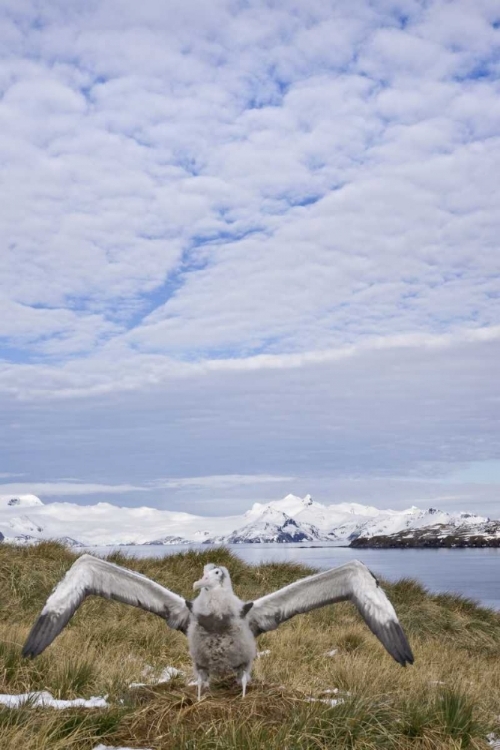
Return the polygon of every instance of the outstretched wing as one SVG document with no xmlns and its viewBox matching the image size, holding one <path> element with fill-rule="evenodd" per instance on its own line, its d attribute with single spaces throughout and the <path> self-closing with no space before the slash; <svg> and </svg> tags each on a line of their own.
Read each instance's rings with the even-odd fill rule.
<svg viewBox="0 0 500 750">
<path fill-rule="evenodd" d="M 392 657 L 403 666 L 414 661 L 411 649 L 392 605 L 376 579 L 364 564 L 358 561 L 353 561 L 337 568 L 304 578 L 255 601 L 248 611 L 247 619 L 254 636 L 275 629 L 282 623 L 298 614 L 304 613 L 316 608 L 341 601 L 350 600 L 355 604 L 369 628 L 378 638 Z"/>
<path fill-rule="evenodd" d="M 91 595 L 101 596 L 144 609 L 162 617 L 171 628 L 186 632 L 189 620 L 190 608 L 185 599 L 142 575 L 85 553 L 77 560 L 52 592 L 33 627 L 23 648 L 23 656 L 32 658 L 40 654 L 59 634 L 85 599 Z"/>
</svg>

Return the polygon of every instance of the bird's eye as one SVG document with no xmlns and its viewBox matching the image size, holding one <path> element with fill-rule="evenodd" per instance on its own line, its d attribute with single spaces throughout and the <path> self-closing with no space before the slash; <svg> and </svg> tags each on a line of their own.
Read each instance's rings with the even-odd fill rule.
<svg viewBox="0 0 500 750">
<path fill-rule="evenodd" d="M 219 569 L 218 571 L 217 569 L 215 572 L 216 575 L 219 575 L 220 573 Z"/>
</svg>

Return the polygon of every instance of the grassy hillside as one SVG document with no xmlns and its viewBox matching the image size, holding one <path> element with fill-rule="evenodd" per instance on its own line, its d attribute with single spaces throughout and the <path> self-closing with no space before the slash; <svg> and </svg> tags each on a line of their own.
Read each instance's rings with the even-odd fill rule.
<svg viewBox="0 0 500 750">
<path fill-rule="evenodd" d="M 389 657 L 350 604 L 335 605 L 294 619 L 259 639 L 259 649 L 271 651 L 255 662 L 254 680 L 244 701 L 235 685 L 216 685 L 208 696 L 196 704 L 194 687 L 187 686 L 183 677 L 159 687 L 129 689 L 130 682 L 144 682 L 143 670 L 149 664 L 157 675 L 167 664 L 191 673 L 185 636 L 169 630 L 159 618 L 127 606 L 94 598 L 87 601 L 53 645 L 40 657 L 30 663 L 22 659 L 19 652 L 32 623 L 52 588 L 76 557 L 58 544 L 46 543 L 23 549 L 0 544 L 0 693 L 18 693 L 47 688 L 56 697 L 70 698 L 109 695 L 110 709 L 0 709 L 0 749 L 5 750 L 89 750 L 99 744 L 168 750 L 277 749 L 282 750 L 334 748 L 429 749 L 488 748 L 485 738 L 490 731 L 500 735 L 500 616 L 456 596 L 429 596 L 420 585 L 407 579 L 384 587 L 394 604 L 413 647 L 417 663 L 403 670 Z M 200 553 L 191 551 L 163 559 L 132 560 L 113 554 L 110 559 L 146 574 L 189 598 L 203 565 L 210 561 L 228 566 L 236 591 L 243 598 L 252 599 L 309 573 L 308 568 L 278 563 L 251 568 L 225 549 Z M 343 697 L 343 702 L 335 707 L 309 698 Z M 338 689 L 336 696 L 323 691 Z M 336 648 L 335 656 L 325 655 Z"/>
</svg>

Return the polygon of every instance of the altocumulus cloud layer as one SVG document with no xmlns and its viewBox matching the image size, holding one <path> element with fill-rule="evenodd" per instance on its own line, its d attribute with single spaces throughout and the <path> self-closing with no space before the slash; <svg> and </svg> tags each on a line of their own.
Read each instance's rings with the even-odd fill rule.
<svg viewBox="0 0 500 750">
<path fill-rule="evenodd" d="M 2 163 L 0 222 L 3 268 L 0 291 L 0 389 L 5 428 L 0 439 L 4 492 L 36 489 L 44 498 L 70 496 L 81 502 L 105 498 L 222 513 L 291 490 L 316 492 L 321 501 L 349 499 L 395 506 L 428 502 L 500 515 L 498 404 L 500 320 L 498 176 L 500 172 L 500 10 L 496 1 L 415 2 L 411 0 L 263 2 L 126 0 L 102 2 L 3 0 L 0 27 L 0 148 Z"/>
</svg>

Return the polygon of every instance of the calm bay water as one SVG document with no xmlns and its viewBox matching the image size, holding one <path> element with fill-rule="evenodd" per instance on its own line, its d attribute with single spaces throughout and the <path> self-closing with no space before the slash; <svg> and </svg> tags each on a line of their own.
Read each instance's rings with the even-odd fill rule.
<svg viewBox="0 0 500 750">
<path fill-rule="evenodd" d="M 360 559 L 375 573 L 389 580 L 397 580 L 403 577 L 417 578 L 429 591 L 436 593 L 450 592 L 458 593 L 475 600 L 485 606 L 500 610 L 500 549 L 414 549 L 362 550 L 329 546 L 304 547 L 299 544 L 243 544 L 230 546 L 233 552 L 250 564 L 258 564 L 262 562 L 294 562 L 317 568 L 326 569 L 340 565 L 352 559 Z M 174 545 L 170 546 L 146 545 L 127 547 L 92 547 L 87 550 L 96 554 L 105 555 L 115 550 L 134 557 L 161 557 L 194 548 L 207 551 L 212 545 Z"/>
</svg>

